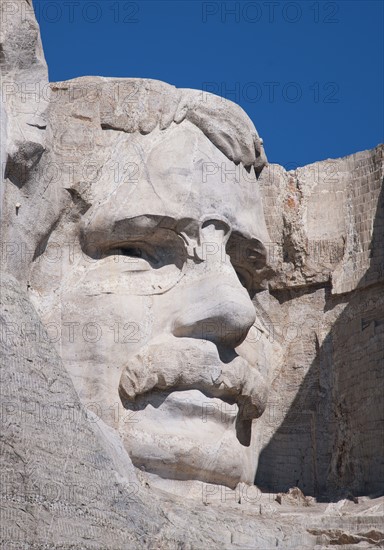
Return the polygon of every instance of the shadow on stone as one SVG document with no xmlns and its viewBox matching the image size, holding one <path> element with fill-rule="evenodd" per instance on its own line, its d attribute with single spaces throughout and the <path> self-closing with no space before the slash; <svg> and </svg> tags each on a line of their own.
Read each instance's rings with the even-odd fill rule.
<svg viewBox="0 0 384 550">
<path fill-rule="evenodd" d="M 348 298 L 348 303 L 321 345 L 317 345 L 316 356 L 286 416 L 268 444 L 261 452 L 255 482 L 258 487 L 269 492 L 284 492 L 296 485 L 307 495 L 312 495 L 325 502 L 352 496 L 380 496 L 384 491 L 384 437 L 383 430 L 384 310 L 382 302 L 383 297 L 384 235 L 384 186 L 378 200 L 370 248 L 370 267 L 353 292 L 342 295 L 331 295 L 329 289 L 325 288 L 325 312 Z"/>
</svg>

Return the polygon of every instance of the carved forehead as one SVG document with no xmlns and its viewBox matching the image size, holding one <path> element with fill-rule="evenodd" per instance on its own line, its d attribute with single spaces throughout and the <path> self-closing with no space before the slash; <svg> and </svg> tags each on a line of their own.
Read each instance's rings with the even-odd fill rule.
<svg viewBox="0 0 384 550">
<path fill-rule="evenodd" d="M 196 166 L 206 162 L 212 161 L 223 162 L 227 161 L 228 165 L 233 164 L 199 129 L 188 121 L 185 121 L 179 125 L 174 124 L 164 131 L 160 133 L 154 133 L 154 139 L 152 143 L 148 148 L 147 162 L 157 164 L 152 167 L 164 171 L 172 171 L 172 169 L 182 165 Z M 141 140 L 144 148 L 146 147 L 147 137 Z"/>
<path fill-rule="evenodd" d="M 99 181 L 94 184 L 92 204 L 84 219 L 85 226 L 92 226 L 95 231 L 104 233 L 109 230 L 114 232 L 116 227 L 123 227 L 126 231 L 132 224 L 126 221 L 144 217 L 169 218 L 176 222 L 186 219 L 198 221 L 209 218 L 226 220 L 232 229 L 248 238 L 256 238 L 264 242 L 268 240 L 258 183 L 253 170 L 248 172 L 242 165 L 236 165 L 223 155 L 200 130 L 189 122 L 185 122 L 181 125 L 174 125 L 163 131 L 156 130 L 148 135 L 122 135 L 120 142 L 109 142 L 110 155 L 116 155 L 117 162 L 124 162 L 134 159 L 138 163 L 134 181 L 127 181 L 123 176 L 119 182 Z M 125 158 L 123 144 L 127 145 Z"/>
<path fill-rule="evenodd" d="M 128 134 L 112 131 L 104 132 L 103 148 L 105 158 L 117 160 L 118 156 L 120 162 L 132 162 L 143 165 L 139 169 L 141 173 L 154 174 L 167 176 L 167 174 L 186 175 L 186 169 L 200 170 L 201 174 L 197 179 L 208 181 L 217 180 L 239 182 L 253 186 L 259 185 L 253 168 L 246 168 L 242 165 L 237 165 L 226 157 L 205 135 L 201 130 L 188 121 L 185 121 L 181 124 L 172 124 L 165 130 L 156 129 L 149 134 Z M 148 170 L 143 170 L 144 164 Z M 237 189 L 233 189 L 234 195 Z"/>
<path fill-rule="evenodd" d="M 237 165 L 227 158 L 197 127 L 187 121 L 180 125 L 173 125 L 167 130 L 160 133 L 154 133 L 154 139 L 152 143 L 145 143 L 148 137 L 141 140 L 143 150 L 148 149 L 145 158 L 152 175 L 168 183 L 168 187 L 172 183 L 181 185 L 184 179 L 188 178 L 189 186 L 193 185 L 203 201 L 209 187 L 219 187 L 216 191 L 221 197 L 225 196 L 228 183 L 232 183 L 230 190 L 233 200 L 238 195 L 249 195 L 258 184 L 254 170 L 245 168 L 242 164 Z"/>
</svg>

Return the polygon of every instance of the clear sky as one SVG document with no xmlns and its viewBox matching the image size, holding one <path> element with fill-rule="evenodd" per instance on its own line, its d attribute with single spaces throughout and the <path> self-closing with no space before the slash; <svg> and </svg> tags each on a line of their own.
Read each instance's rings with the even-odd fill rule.
<svg viewBox="0 0 384 550">
<path fill-rule="evenodd" d="M 250 116 L 263 139 L 269 161 L 280 163 L 289 169 L 322 159 L 339 157 L 373 147 L 383 140 L 383 2 L 366 0 L 312 1 L 262 1 L 136 0 L 33 0 L 40 27 L 51 82 L 86 75 L 125 77 L 145 77 L 163 80 L 176 86 L 209 90 L 239 103 Z"/>
</svg>

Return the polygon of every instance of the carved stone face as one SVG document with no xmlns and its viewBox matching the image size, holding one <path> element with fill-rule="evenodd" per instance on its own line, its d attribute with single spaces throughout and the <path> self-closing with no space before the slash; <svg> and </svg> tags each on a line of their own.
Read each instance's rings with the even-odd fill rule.
<svg viewBox="0 0 384 550">
<path fill-rule="evenodd" d="M 265 250 L 262 243 L 268 239 L 255 174 L 229 161 L 195 125 L 185 122 L 161 132 L 157 130 L 145 135 L 103 130 L 99 156 L 100 164 L 114 166 L 114 171 L 106 170 L 87 190 L 87 199 L 77 216 L 64 215 L 49 240 L 69 249 L 54 262 L 43 261 L 48 247 L 34 268 L 31 279 L 37 306 L 53 338 L 59 326 L 60 336 L 56 343 L 83 402 L 107 423 L 118 430 L 135 465 L 168 479 L 194 479 L 234 486 L 240 481 L 253 482 L 257 458 L 253 449 L 252 422 L 265 408 L 267 362 L 264 341 L 255 325 L 256 313 L 251 298 L 258 287 L 257 273 L 265 265 Z"/>
</svg>

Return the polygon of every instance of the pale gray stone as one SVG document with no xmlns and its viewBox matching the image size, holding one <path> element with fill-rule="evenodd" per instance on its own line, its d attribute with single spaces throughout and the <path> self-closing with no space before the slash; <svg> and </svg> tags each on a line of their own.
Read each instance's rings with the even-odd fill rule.
<svg viewBox="0 0 384 550">
<path fill-rule="evenodd" d="M 2 504 L 1 539 L 3 548 L 326 548 L 342 544 L 369 548 L 383 544 L 383 428 L 382 409 L 384 349 L 383 294 L 383 146 L 339 159 L 324 161 L 288 172 L 278 165 L 267 165 L 262 141 L 248 116 L 234 103 L 197 90 L 184 90 L 156 80 L 89 77 L 49 85 L 38 29 L 29 0 L 2 4 L 2 54 L 1 151 L 3 183 L 1 201 L 2 260 L 1 283 Z"/>
</svg>

